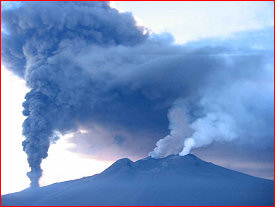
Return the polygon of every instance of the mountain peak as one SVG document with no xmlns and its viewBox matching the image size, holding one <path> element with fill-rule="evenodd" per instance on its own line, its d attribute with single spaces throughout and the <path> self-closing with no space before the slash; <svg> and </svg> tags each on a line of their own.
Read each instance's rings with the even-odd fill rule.
<svg viewBox="0 0 275 207">
<path fill-rule="evenodd" d="M 113 164 L 121 165 L 120 164 L 122 165 L 124 164 L 128 165 L 134 162 L 128 158 L 123 158 L 118 160 Z"/>
<path fill-rule="evenodd" d="M 149 174 L 152 171 L 160 172 L 169 171 L 175 171 L 182 172 L 182 171 L 190 169 L 190 170 L 202 165 L 204 166 L 210 164 L 200 159 L 196 156 L 192 154 L 188 154 L 184 156 L 175 155 L 171 155 L 161 158 L 153 158 L 149 156 L 145 158 L 138 160 L 134 162 L 127 158 L 119 159 L 103 172 L 103 175 L 111 175 L 118 174 L 122 173 L 123 174 L 127 173 L 128 175 L 133 174 L 137 174 L 135 173 L 141 172 L 145 173 L 147 170 Z"/>
<path fill-rule="evenodd" d="M 181 156 L 177 154 L 171 154 L 167 156 L 158 158 L 154 158 L 150 156 L 145 157 L 145 158 L 138 160 L 135 162 L 142 160 L 150 160 L 148 159 L 157 160 L 162 160 L 177 159 L 187 158 L 199 159 L 196 155 L 189 153 L 191 154 L 189 154 L 182 156 Z M 126 157 L 125 159 L 127 159 Z"/>
<path fill-rule="evenodd" d="M 22 205 L 26 206 L 33 205 L 55 206 L 60 205 L 64 206 L 73 205 L 83 206 L 98 205 L 144 205 L 152 205 L 156 206 L 173 205 L 216 205 L 273 205 L 273 194 L 274 190 L 273 185 L 273 181 L 257 178 L 224 168 L 204 161 L 192 154 L 189 154 L 184 156 L 172 155 L 158 159 L 149 157 L 134 162 L 127 158 L 118 160 L 100 174 L 87 178 L 59 183 L 35 189 L 2 196 L 2 205 L 11 205 L 15 206 Z"/>
<path fill-rule="evenodd" d="M 189 159 L 200 160 L 198 157 L 193 154 L 189 153 L 189 154 L 182 156 L 181 156 L 177 154 L 172 154 L 165 157 L 159 158 L 154 158 L 150 157 L 153 159 L 160 159 L 164 160 L 179 159 Z"/>
</svg>

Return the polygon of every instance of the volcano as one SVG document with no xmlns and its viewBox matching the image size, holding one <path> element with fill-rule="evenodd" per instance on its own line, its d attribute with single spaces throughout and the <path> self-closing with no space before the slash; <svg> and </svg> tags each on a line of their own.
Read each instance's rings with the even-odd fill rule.
<svg viewBox="0 0 275 207">
<path fill-rule="evenodd" d="M 9 205 L 17 206 L 28 205 L 40 205 L 71 206 L 76 205 L 80 206 L 103 205 L 190 205 L 274 205 L 274 181 L 255 177 L 221 167 L 209 162 L 204 161 L 192 154 L 183 156 L 171 155 L 164 158 L 157 159 L 149 157 L 134 162 L 127 158 L 121 159 L 114 163 L 102 173 L 80 179 L 58 183 L 43 187 L 37 188 L 30 188 L 19 192 L 1 196 L 1 204 L 6 206 Z"/>
</svg>

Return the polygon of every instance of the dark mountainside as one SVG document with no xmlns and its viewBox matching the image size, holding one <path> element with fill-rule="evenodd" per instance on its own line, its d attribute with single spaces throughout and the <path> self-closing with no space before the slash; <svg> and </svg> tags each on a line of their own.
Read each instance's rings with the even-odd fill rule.
<svg viewBox="0 0 275 207">
<path fill-rule="evenodd" d="M 157 159 L 149 157 L 133 162 L 127 158 L 118 160 L 103 172 L 93 176 L 75 180 L 54 184 L 39 188 L 32 188 L 16 193 L 1 196 L 2 205 L 104 205 L 273 205 L 274 197 L 273 199 L 274 192 L 273 181 L 254 177 L 224 168 L 202 160 L 191 154 L 184 156 L 171 155 L 165 158 Z"/>
</svg>

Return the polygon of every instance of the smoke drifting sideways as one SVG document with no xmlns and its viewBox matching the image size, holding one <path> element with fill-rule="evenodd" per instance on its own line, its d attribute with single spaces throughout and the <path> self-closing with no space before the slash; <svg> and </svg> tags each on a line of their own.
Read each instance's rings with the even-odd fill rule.
<svg viewBox="0 0 275 207">
<path fill-rule="evenodd" d="M 155 132 L 151 134 L 169 134 L 157 142 L 156 148 L 149 154 L 153 157 L 161 157 L 171 154 L 187 154 L 194 148 L 205 146 L 215 141 L 235 141 L 262 146 L 271 146 L 273 142 L 274 83 L 273 58 L 274 50 L 269 41 L 273 42 L 273 28 L 259 31 L 248 32 L 228 40 L 208 40 L 180 45 L 175 44 L 171 34 L 149 34 L 147 29 L 137 25 L 131 13 L 121 13 L 104 2 L 23 2 L 20 7 L 2 11 L 2 27 L 6 32 L 2 34 L 2 62 L 6 67 L 25 80 L 30 90 L 26 95 L 23 114 L 27 117 L 23 124 L 23 135 L 26 137 L 22 147 L 27 154 L 31 170 L 28 174 L 32 186 L 38 186 L 42 171 L 40 164 L 46 158 L 50 144 L 55 142 L 61 135 L 78 131 L 83 126 L 88 126 L 92 123 L 114 131 L 121 131 L 126 135 L 135 134 L 134 138 L 139 139 L 137 135 L 142 131 Z M 257 40 L 252 42 L 250 36 Z M 170 133 L 166 130 L 169 124 Z M 267 36 L 272 38 L 262 38 Z"/>
<path fill-rule="evenodd" d="M 274 33 L 269 29 L 258 31 L 254 31 L 238 33 L 231 39 L 223 40 L 207 40 L 189 44 L 189 46 L 198 47 L 209 45 L 224 46 L 232 49 L 241 48 L 243 49 L 225 54 L 220 53 L 223 60 L 223 65 L 215 64 L 217 71 L 204 74 L 207 78 L 207 85 L 199 81 L 200 87 L 198 91 L 190 96 L 178 98 L 170 109 L 168 114 L 170 125 L 170 134 L 161 139 L 156 143 L 156 147 L 153 152 L 148 153 L 153 157 L 161 157 L 170 154 L 178 154 L 183 156 L 189 153 L 192 149 L 206 146 L 214 142 L 230 142 L 234 141 L 238 144 L 256 145 L 256 148 L 273 148 L 274 136 L 274 74 L 274 61 L 273 57 L 274 53 Z"/>
</svg>

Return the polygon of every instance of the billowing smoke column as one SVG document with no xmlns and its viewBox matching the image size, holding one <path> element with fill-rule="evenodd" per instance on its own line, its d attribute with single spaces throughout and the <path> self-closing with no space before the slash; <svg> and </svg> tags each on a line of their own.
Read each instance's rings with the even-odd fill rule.
<svg viewBox="0 0 275 207">
<path fill-rule="evenodd" d="M 120 131 L 130 137 L 120 136 L 115 137 L 121 145 L 132 139 L 142 139 L 137 136 L 143 132 L 150 139 L 157 142 L 156 148 L 149 154 L 153 157 L 161 157 L 171 154 L 187 154 L 194 148 L 205 146 L 215 141 L 235 141 L 262 146 L 270 146 L 273 142 L 274 105 L 273 36 L 273 28 L 257 31 L 242 33 L 228 40 L 208 40 L 179 45 L 174 44 L 172 35 L 167 34 L 149 35 L 144 28 L 137 26 L 134 19 L 130 13 L 120 13 L 105 2 L 23 2 L 19 8 L 2 11 L 2 58 L 2 63 L 10 70 L 25 80 L 30 90 L 26 97 L 23 114 L 27 117 L 23 124 L 23 134 L 26 138 L 23 144 L 31 170 L 28 174 L 32 186 L 37 186 L 42 173 L 40 164 L 47 155 L 50 144 L 58 139 L 60 134 L 75 132 L 83 126 L 89 132 L 91 123 L 111 131 Z M 169 123 L 170 134 L 167 129 Z"/>
<path fill-rule="evenodd" d="M 28 160 L 31 170 L 28 174 L 32 186 L 38 186 L 38 181 L 42 173 L 40 166 L 42 159 L 46 158 L 48 150 L 51 140 L 57 139 L 55 131 L 63 133 L 76 128 L 75 116 L 80 116 L 83 101 L 92 105 L 97 101 L 94 99 L 89 99 L 89 95 L 97 93 L 96 87 L 101 88 L 92 81 L 92 75 L 85 78 L 87 72 L 78 66 L 74 64 L 75 55 L 84 47 L 88 45 L 100 45 L 104 47 L 119 45 L 133 45 L 140 43 L 146 39 L 146 35 L 143 34 L 143 29 L 136 26 L 133 17 L 128 13 L 121 14 L 116 10 L 109 7 L 108 3 L 104 2 L 27 2 L 17 9 L 4 11 L 2 14 L 3 25 L 8 34 L 2 34 L 2 56 L 4 64 L 12 71 L 26 80 L 28 87 L 32 90 L 25 96 L 26 100 L 23 104 L 24 108 L 23 114 L 27 117 L 23 125 L 23 134 L 26 138 L 23 143 L 23 147 L 28 156 Z"/>
</svg>

